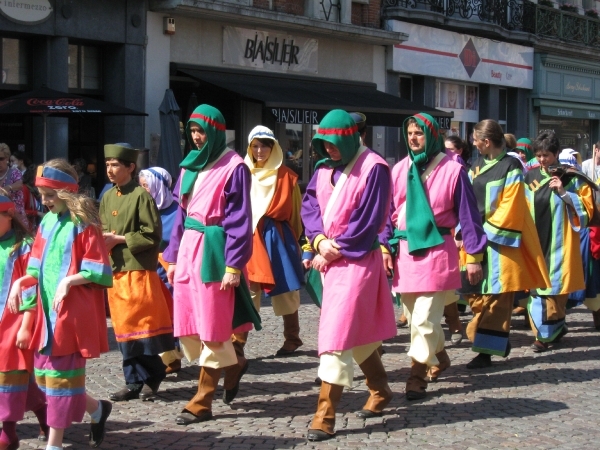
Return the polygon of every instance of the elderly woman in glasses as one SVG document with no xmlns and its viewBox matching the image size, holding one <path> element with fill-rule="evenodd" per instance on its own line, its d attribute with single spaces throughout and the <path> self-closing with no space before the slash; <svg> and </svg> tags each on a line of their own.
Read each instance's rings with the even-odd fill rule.
<svg viewBox="0 0 600 450">
<path fill-rule="evenodd" d="M 22 190 L 23 185 L 22 178 L 22 174 L 19 169 L 10 167 L 10 160 L 11 154 L 9 146 L 4 143 L 0 143 L 0 188 L 4 189 L 9 197 L 15 204 L 15 210 L 21 220 L 26 227 L 30 227 L 25 213 L 24 202 L 24 198 Z"/>
</svg>

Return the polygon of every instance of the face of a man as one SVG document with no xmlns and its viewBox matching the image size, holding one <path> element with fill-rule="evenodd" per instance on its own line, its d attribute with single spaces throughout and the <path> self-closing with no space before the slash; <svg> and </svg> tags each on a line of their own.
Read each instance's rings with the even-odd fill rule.
<svg viewBox="0 0 600 450">
<path fill-rule="evenodd" d="M 207 140 L 207 136 L 205 130 L 201 126 L 193 123 L 190 127 L 190 134 L 193 141 L 197 148 L 200 149 L 206 144 Z"/>
<path fill-rule="evenodd" d="M 425 149 L 426 139 L 424 131 L 415 123 L 409 123 L 407 130 L 407 139 L 408 145 L 413 154 L 417 154 L 422 153 Z"/>
<path fill-rule="evenodd" d="M 110 182 L 115 184 L 118 186 L 122 186 L 128 183 L 132 178 L 132 174 L 135 169 L 135 165 L 131 164 L 126 166 L 117 159 L 107 159 L 106 162 L 107 178 L 108 176 Z"/>
<path fill-rule="evenodd" d="M 338 147 L 331 143 L 326 141 L 325 140 L 323 144 L 325 148 L 325 149 L 333 161 L 340 161 L 342 158 L 341 152 L 339 151 Z"/>
</svg>

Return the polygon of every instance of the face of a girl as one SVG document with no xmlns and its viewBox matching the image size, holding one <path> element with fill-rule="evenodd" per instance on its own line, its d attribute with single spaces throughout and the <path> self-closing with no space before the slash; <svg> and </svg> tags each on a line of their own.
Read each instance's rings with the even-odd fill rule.
<svg viewBox="0 0 600 450">
<path fill-rule="evenodd" d="M 3 236 L 12 229 L 12 219 L 11 215 L 7 212 L 0 212 L 0 236 Z"/>
<path fill-rule="evenodd" d="M 253 157 L 258 167 L 262 167 L 267 161 L 270 155 L 272 150 L 269 146 L 264 144 L 258 140 L 254 139 L 250 146 Z"/>
<path fill-rule="evenodd" d="M 535 154 L 536 158 L 544 170 L 548 168 L 548 167 L 557 163 L 557 156 L 550 152 L 546 150 L 538 150 Z"/>
<path fill-rule="evenodd" d="M 52 189 L 45 187 L 38 187 L 39 191 L 41 195 L 42 203 L 45 206 L 49 209 L 49 211 L 55 214 L 60 214 L 68 209 L 64 200 L 59 199 L 56 191 Z"/>
<path fill-rule="evenodd" d="M 138 176 L 140 186 L 145 189 L 148 193 L 150 193 L 150 189 L 146 180 L 144 176 L 139 175 L 139 178 Z"/>
<path fill-rule="evenodd" d="M 456 148 L 452 141 L 447 140 L 446 142 L 445 140 L 445 148 L 453 152 L 454 153 L 461 155 L 462 153 L 462 149 L 460 149 Z"/>
</svg>

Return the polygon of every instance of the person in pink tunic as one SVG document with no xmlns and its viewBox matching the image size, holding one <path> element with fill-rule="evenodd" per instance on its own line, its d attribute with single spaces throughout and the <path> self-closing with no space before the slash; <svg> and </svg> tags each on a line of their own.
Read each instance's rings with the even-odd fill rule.
<svg viewBox="0 0 600 450">
<path fill-rule="evenodd" d="M 322 381 L 317 410 L 307 436 L 308 441 L 322 441 L 334 436 L 335 412 L 344 387 L 352 388 L 354 359 L 365 375 L 370 396 L 362 410 L 356 414 L 364 418 L 379 416 L 392 399 L 386 373 L 377 349 L 383 340 L 395 337 L 396 331 L 393 304 L 384 269 L 381 263 L 382 254 L 377 236 L 384 228 L 391 197 L 390 172 L 386 162 L 373 151 L 360 144 L 357 124 L 346 111 L 333 110 L 324 117 L 312 141 L 314 149 L 323 159 L 317 163 L 315 174 L 309 184 L 303 200 L 301 213 L 308 239 L 316 253 L 309 278 L 315 292 L 322 288 L 321 312 L 318 339 L 320 362 L 318 374 Z"/>
<path fill-rule="evenodd" d="M 402 127 L 410 155 L 394 166 L 392 171 L 393 195 L 391 218 L 384 233 L 380 234 L 382 244 L 398 243 L 397 258 L 394 263 L 390 253 L 384 252 L 384 264 L 391 275 L 392 269 L 394 274 L 392 291 L 400 293 L 411 332 L 411 346 L 408 354 L 412 359 L 411 373 L 406 385 L 406 396 L 408 400 L 423 399 L 426 394 L 428 368 L 436 367 L 435 378 L 450 365 L 450 360 L 444 348 L 444 335 L 440 322 L 443 314 L 446 298 L 461 286 L 458 249 L 451 232 L 460 222 L 462 232 L 454 238 L 462 242 L 467 254 L 467 270 L 470 283 L 475 284 L 482 280 L 481 262 L 487 241 L 483 230 L 475 196 L 466 172 L 459 163 L 451 160 L 442 150 L 443 141 L 437 122 L 428 114 L 420 113 L 406 119 Z"/>
<path fill-rule="evenodd" d="M 226 146 L 225 121 L 221 113 L 211 105 L 201 105 L 195 109 L 188 122 L 186 132 L 193 149 L 181 164 L 182 169 L 179 196 L 181 206 L 186 212 L 184 231 L 179 227 L 174 227 L 170 241 L 180 243 L 175 262 L 165 251 L 163 258 L 170 263 L 168 277 L 174 288 L 174 331 L 180 342 L 183 352 L 190 361 L 199 357 L 200 373 L 197 393 L 175 419 L 180 426 L 212 419 L 212 403 L 221 373 L 225 369 L 226 375 L 224 387 L 228 400 L 232 401 L 239 388 L 240 380 L 248 366 L 246 359 L 237 356 L 231 341 L 232 334 L 250 331 L 253 323 L 260 330 L 260 319 L 253 305 L 244 272 L 245 267 L 252 253 L 252 216 L 249 197 L 251 181 L 249 170 L 240 156 Z"/>
</svg>

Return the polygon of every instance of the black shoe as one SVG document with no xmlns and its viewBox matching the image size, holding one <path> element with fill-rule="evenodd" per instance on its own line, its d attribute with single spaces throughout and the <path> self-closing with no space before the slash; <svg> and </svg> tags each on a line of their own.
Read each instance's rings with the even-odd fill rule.
<svg viewBox="0 0 600 450">
<path fill-rule="evenodd" d="M 142 401 L 154 401 L 161 382 L 155 382 L 147 380 L 140 392 L 139 397 Z"/>
<path fill-rule="evenodd" d="M 481 353 L 477 356 L 466 365 L 466 369 L 480 369 L 490 367 L 492 366 L 491 355 L 487 354 Z"/>
<path fill-rule="evenodd" d="M 284 347 L 281 347 L 276 353 L 275 355 L 281 357 L 289 356 L 295 353 L 298 347 L 296 349 L 292 350 L 285 349 Z"/>
<path fill-rule="evenodd" d="M 114 402 L 127 401 L 133 399 L 138 399 L 143 385 L 135 384 L 129 384 L 124 388 L 117 392 L 113 393 L 109 395 L 109 399 Z"/>
<path fill-rule="evenodd" d="M 364 410 L 357 411 L 355 414 L 357 417 L 365 419 L 369 418 L 380 417 L 384 414 L 381 412 L 374 412 L 369 410 L 363 409 Z"/>
<path fill-rule="evenodd" d="M 238 376 L 237 381 L 233 389 L 228 390 L 224 389 L 223 392 L 223 402 L 226 404 L 230 404 L 234 400 L 238 393 L 241 379 L 248 369 L 249 365 L 249 361 L 247 359 L 246 363 L 240 372 Z"/>
<path fill-rule="evenodd" d="M 321 430 L 314 429 L 310 429 L 308 432 L 307 436 L 307 440 L 312 442 L 321 441 L 327 440 L 332 438 L 335 435 L 331 435 Z"/>
<path fill-rule="evenodd" d="M 175 420 L 177 425 L 187 425 L 212 420 L 213 416 L 211 411 L 204 411 L 198 416 L 195 415 L 189 412 L 184 410 L 182 413 L 177 416 Z"/>
<path fill-rule="evenodd" d="M 568 329 L 566 325 L 563 325 L 563 326 L 560 332 L 552 342 L 554 343 L 558 343 L 568 332 Z"/>
<path fill-rule="evenodd" d="M 322 385 L 322 381 L 320 377 L 316 377 L 314 381 L 314 384 L 318 386 L 321 386 Z"/>
<path fill-rule="evenodd" d="M 512 348 L 511 345 L 510 341 L 508 341 L 507 344 L 505 352 L 503 355 L 504 358 L 508 357 L 510 353 Z"/>
<path fill-rule="evenodd" d="M 99 446 L 103 441 L 105 433 L 105 425 L 106 421 L 112 410 L 112 405 L 109 401 L 101 400 L 98 402 L 101 404 L 102 410 L 100 421 L 97 423 L 91 423 L 90 429 L 89 442 L 89 447 L 95 448 Z"/>
<path fill-rule="evenodd" d="M 531 347 L 535 353 L 540 353 L 545 352 L 549 350 L 549 344 L 538 340 L 535 340 Z"/>
<path fill-rule="evenodd" d="M 424 399 L 427 395 L 426 391 L 408 391 L 407 390 L 406 395 L 407 400 L 411 401 Z"/>
</svg>

